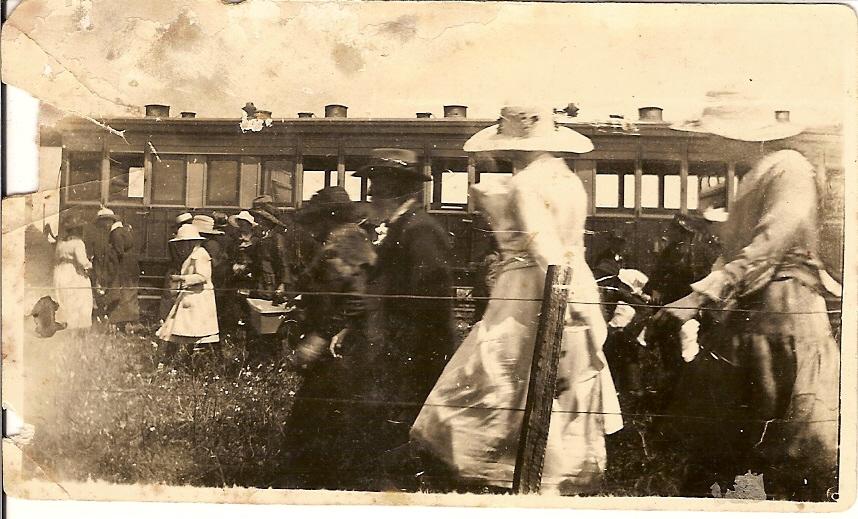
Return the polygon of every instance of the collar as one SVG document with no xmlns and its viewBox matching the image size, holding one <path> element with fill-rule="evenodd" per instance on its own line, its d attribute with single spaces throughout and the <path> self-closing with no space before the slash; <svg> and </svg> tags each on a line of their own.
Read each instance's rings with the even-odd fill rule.
<svg viewBox="0 0 858 519">
<path fill-rule="evenodd" d="M 116 229 L 124 227 L 121 221 L 117 221 L 113 223 L 110 228 L 110 231 L 112 231 Z"/>
</svg>

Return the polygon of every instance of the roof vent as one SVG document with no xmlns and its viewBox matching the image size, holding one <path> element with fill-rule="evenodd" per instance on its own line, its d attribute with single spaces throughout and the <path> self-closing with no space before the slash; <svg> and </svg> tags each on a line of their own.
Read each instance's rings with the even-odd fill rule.
<svg viewBox="0 0 858 519">
<path fill-rule="evenodd" d="M 663 122 L 663 110 L 661 107 L 651 106 L 646 107 L 642 107 L 638 109 L 639 117 L 639 121 L 654 122 Z"/>
<path fill-rule="evenodd" d="M 624 119 L 624 116 L 622 115 L 614 114 L 610 114 L 609 117 L 611 119 Z"/>
<path fill-rule="evenodd" d="M 312 118 L 314 117 L 314 113 L 312 112 L 298 112 L 298 118 Z"/>
<path fill-rule="evenodd" d="M 432 113 L 430 112 L 417 112 L 416 115 L 417 118 L 430 118 L 432 117 Z"/>
<path fill-rule="evenodd" d="M 182 119 L 183 118 L 195 118 L 196 116 L 196 112 L 184 111 L 180 113 Z"/>
<path fill-rule="evenodd" d="M 148 117 L 166 118 L 169 117 L 170 105 L 150 104 L 145 106 L 145 116 Z"/>
<path fill-rule="evenodd" d="M 778 122 L 790 122 L 790 111 L 786 110 L 777 110 L 779 111 L 775 111 L 775 117 Z"/>
<path fill-rule="evenodd" d="M 325 118 L 347 118 L 347 111 L 348 107 L 344 105 L 337 104 L 325 105 Z"/>
<path fill-rule="evenodd" d="M 444 105 L 444 118 L 467 118 L 467 106 L 461 105 Z"/>
<path fill-rule="evenodd" d="M 254 115 L 256 119 L 267 120 L 267 119 L 271 119 L 272 115 L 272 112 L 267 110 L 257 110 Z"/>
</svg>

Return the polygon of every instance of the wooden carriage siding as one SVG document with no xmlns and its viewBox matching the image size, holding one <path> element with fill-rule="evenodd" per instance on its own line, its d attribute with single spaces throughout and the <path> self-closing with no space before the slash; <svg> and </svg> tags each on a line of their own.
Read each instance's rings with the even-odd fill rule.
<svg viewBox="0 0 858 519">
<path fill-rule="evenodd" d="M 170 230 L 176 215 L 187 210 L 223 210 L 236 213 L 261 194 L 286 195 L 281 204 L 288 209 L 298 207 L 311 194 L 303 189 L 310 173 L 323 176 L 314 185 L 346 185 L 355 199 L 366 199 L 366 184 L 349 176 L 376 147 L 412 148 L 422 156 L 423 167 L 435 175 L 424 189 L 424 205 L 445 226 L 453 241 L 453 262 L 459 286 L 472 286 L 473 265 L 490 245 L 463 187 L 496 172 L 511 172 L 509 167 L 461 151 L 466 139 L 495 120 L 424 117 L 412 119 L 303 118 L 277 119 L 260 131 L 241 132 L 238 119 L 167 118 L 121 118 L 100 121 L 113 132 L 82 119 L 70 118 L 42 132 L 41 146 L 62 146 L 61 198 L 62 215 L 73 209 L 92 216 L 101 204 L 109 206 L 134 228 L 141 254 L 145 285 L 160 287 Z M 641 120 L 631 132 L 615 125 L 574 122 L 560 123 L 592 138 L 596 149 L 589 153 L 566 158 L 583 182 L 589 194 L 587 247 L 590 260 L 604 248 L 609 231 L 626 237 L 632 262 L 643 271 L 650 271 L 674 213 L 694 213 L 698 190 L 713 178 L 725 184 L 728 208 L 747 165 L 723 161 L 719 154 L 719 138 L 670 130 L 668 122 Z M 839 127 L 812 128 L 789 142 L 827 175 L 830 188 L 823 205 L 821 252 L 828 266 L 838 275 L 842 265 L 843 197 L 842 136 Z M 128 168 L 142 168 L 143 188 L 140 198 L 127 198 Z M 448 200 L 449 188 L 457 179 L 460 190 Z"/>
</svg>

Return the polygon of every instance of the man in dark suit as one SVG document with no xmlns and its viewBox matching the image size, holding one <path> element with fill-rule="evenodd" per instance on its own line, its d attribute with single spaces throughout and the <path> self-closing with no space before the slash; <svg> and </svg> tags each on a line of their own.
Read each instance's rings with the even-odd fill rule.
<svg viewBox="0 0 858 519">
<path fill-rule="evenodd" d="M 354 175 L 367 177 L 370 183 L 369 192 L 375 212 L 382 222 L 376 229 L 377 262 L 369 277 L 366 302 L 367 349 L 363 360 L 366 366 L 364 382 L 360 386 L 364 409 L 356 411 L 362 414 L 362 423 L 354 425 L 363 430 L 359 448 L 364 453 L 362 466 L 370 481 L 377 483 L 377 478 L 391 463 L 382 459 L 390 452 L 408 443 L 410 429 L 421 407 L 455 348 L 453 310 L 452 297 L 452 277 L 448 262 L 450 247 L 448 236 L 438 222 L 422 208 L 423 183 L 431 178 L 418 167 L 416 153 L 407 150 L 375 149 L 370 164 L 358 170 Z"/>
</svg>

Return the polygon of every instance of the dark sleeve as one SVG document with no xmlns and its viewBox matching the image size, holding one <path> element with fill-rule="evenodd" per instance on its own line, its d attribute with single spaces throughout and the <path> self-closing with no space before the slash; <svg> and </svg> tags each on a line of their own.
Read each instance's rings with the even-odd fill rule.
<svg viewBox="0 0 858 519">
<path fill-rule="evenodd" d="M 292 254 L 290 254 L 290 245 L 289 241 L 283 232 L 277 232 L 275 243 L 276 250 L 274 255 L 276 263 L 275 268 L 279 283 L 282 283 L 288 286 L 293 285 L 292 262 Z"/>
<path fill-rule="evenodd" d="M 410 294 L 421 296 L 433 296 L 448 297 L 452 296 L 452 277 L 448 262 L 450 246 L 446 236 L 442 230 L 435 225 L 421 223 L 413 227 L 404 237 L 403 244 L 411 260 L 410 283 Z M 413 304 L 407 306 L 418 315 L 444 304 L 450 305 L 450 301 L 440 302 L 436 300 L 415 300 Z"/>
</svg>

